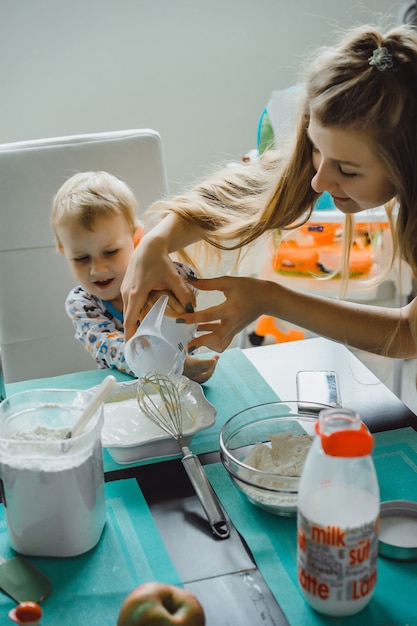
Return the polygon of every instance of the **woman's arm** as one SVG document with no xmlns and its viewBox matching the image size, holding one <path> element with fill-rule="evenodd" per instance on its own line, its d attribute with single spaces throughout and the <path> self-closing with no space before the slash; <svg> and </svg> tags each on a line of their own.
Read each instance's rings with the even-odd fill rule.
<svg viewBox="0 0 417 626">
<path fill-rule="evenodd" d="M 185 193 L 171 200 L 157 202 L 149 208 L 148 216 L 167 215 L 144 236 L 133 255 L 121 287 L 124 309 L 126 340 L 134 334 L 138 320 L 142 319 L 146 301 L 150 292 L 154 290 L 167 290 L 173 293 L 174 299 L 170 298 L 170 306 L 179 313 L 195 303 L 187 288 L 179 279 L 172 266 L 169 255 L 203 239 L 220 249 L 229 242 L 249 243 L 269 229 L 294 222 L 294 212 L 287 211 L 279 224 L 271 223 L 271 217 L 263 217 L 265 205 L 277 180 L 280 164 L 280 157 L 275 151 L 266 151 L 259 160 L 233 168 L 220 168 L 205 180 Z M 297 207 L 295 218 L 304 213 L 303 208 Z M 308 182 L 309 193 L 314 194 Z"/>
<path fill-rule="evenodd" d="M 275 282 L 242 277 L 222 277 L 214 279 L 200 279 L 193 284 L 199 289 L 222 291 L 225 296 L 225 301 L 218 305 L 192 314 L 186 314 L 179 316 L 188 323 L 198 323 L 200 331 L 209 331 L 209 334 L 200 336 L 193 341 L 194 347 L 205 346 L 221 352 L 228 346 L 235 335 L 262 314 L 270 315 L 297 325 L 325 337 L 353 347 L 395 358 L 416 358 L 417 350 L 410 327 L 410 319 L 417 314 L 417 300 L 401 308 L 392 308 L 353 303 L 294 291 Z"/>
<path fill-rule="evenodd" d="M 166 290 L 172 292 L 178 302 L 170 301 L 170 306 L 179 313 L 186 310 L 190 310 L 195 304 L 195 297 L 179 275 L 169 254 L 187 246 L 198 240 L 198 236 L 193 232 L 192 228 L 173 214 L 169 214 L 163 220 L 144 235 L 132 256 L 122 284 L 121 291 L 123 300 L 125 332 L 126 341 L 134 334 L 137 328 L 137 321 L 141 319 L 149 294 L 153 291 Z"/>
</svg>

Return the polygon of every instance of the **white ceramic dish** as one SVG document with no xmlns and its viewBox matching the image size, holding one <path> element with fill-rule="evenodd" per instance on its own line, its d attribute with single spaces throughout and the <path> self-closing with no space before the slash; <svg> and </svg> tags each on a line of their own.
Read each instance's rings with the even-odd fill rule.
<svg viewBox="0 0 417 626">
<path fill-rule="evenodd" d="M 141 411 L 136 400 L 137 380 L 130 382 L 117 384 L 113 393 L 108 402 L 104 403 L 104 424 L 102 432 L 102 444 L 117 463 L 124 464 L 155 458 L 174 456 L 180 452 L 179 446 L 175 440 L 148 419 Z M 215 421 L 216 410 L 212 404 L 207 401 L 199 384 L 182 376 L 178 384 L 184 413 L 184 433 L 186 442 L 189 446 L 194 434 L 213 425 Z"/>
</svg>

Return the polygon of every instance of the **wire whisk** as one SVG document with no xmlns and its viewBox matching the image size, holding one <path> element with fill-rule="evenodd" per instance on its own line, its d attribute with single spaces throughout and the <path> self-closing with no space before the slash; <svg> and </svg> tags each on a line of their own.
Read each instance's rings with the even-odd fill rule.
<svg viewBox="0 0 417 626">
<path fill-rule="evenodd" d="M 141 410 L 147 418 L 176 440 L 183 454 L 182 463 L 193 486 L 207 517 L 213 532 L 216 536 L 223 539 L 229 537 L 230 531 L 225 517 L 215 494 L 202 468 L 198 457 L 191 452 L 184 437 L 183 428 L 183 407 L 177 385 L 168 376 L 153 373 L 139 379 L 137 399 Z"/>
<path fill-rule="evenodd" d="M 174 382 L 168 377 L 164 375 L 151 374 L 143 378 L 139 379 L 138 396 L 138 402 L 141 409 L 147 418 L 164 430 L 167 434 L 178 440 L 183 439 L 183 409 L 178 388 Z"/>
</svg>

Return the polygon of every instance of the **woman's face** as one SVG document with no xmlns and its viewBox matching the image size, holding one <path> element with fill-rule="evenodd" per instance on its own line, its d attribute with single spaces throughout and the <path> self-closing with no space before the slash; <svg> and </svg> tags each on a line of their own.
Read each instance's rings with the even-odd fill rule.
<svg viewBox="0 0 417 626">
<path fill-rule="evenodd" d="M 364 210 L 381 206 L 395 196 L 396 191 L 385 170 L 373 151 L 371 142 L 365 132 L 336 127 L 325 127 L 319 124 L 312 115 L 309 123 L 308 134 L 313 145 L 312 160 L 316 173 L 311 182 L 312 187 L 318 194 L 326 191 L 332 195 L 336 207 L 345 214 L 354 214 Z"/>
</svg>

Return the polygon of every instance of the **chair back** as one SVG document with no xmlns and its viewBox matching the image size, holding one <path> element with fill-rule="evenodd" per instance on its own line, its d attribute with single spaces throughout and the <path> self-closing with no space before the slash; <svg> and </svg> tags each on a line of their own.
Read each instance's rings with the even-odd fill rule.
<svg viewBox="0 0 417 626">
<path fill-rule="evenodd" d="M 95 362 L 80 343 L 74 339 L 74 329 L 64 309 L 66 296 L 75 283 L 65 259 L 57 250 L 49 221 L 53 197 L 64 181 L 77 172 L 92 170 L 108 171 L 125 181 L 132 189 L 138 201 L 140 217 L 153 201 L 167 195 L 167 182 L 161 138 L 155 130 L 140 129 L 62 137 L 5 144 L 0 146 L 0 345 L 6 382 L 45 377 L 96 368 Z"/>
</svg>

